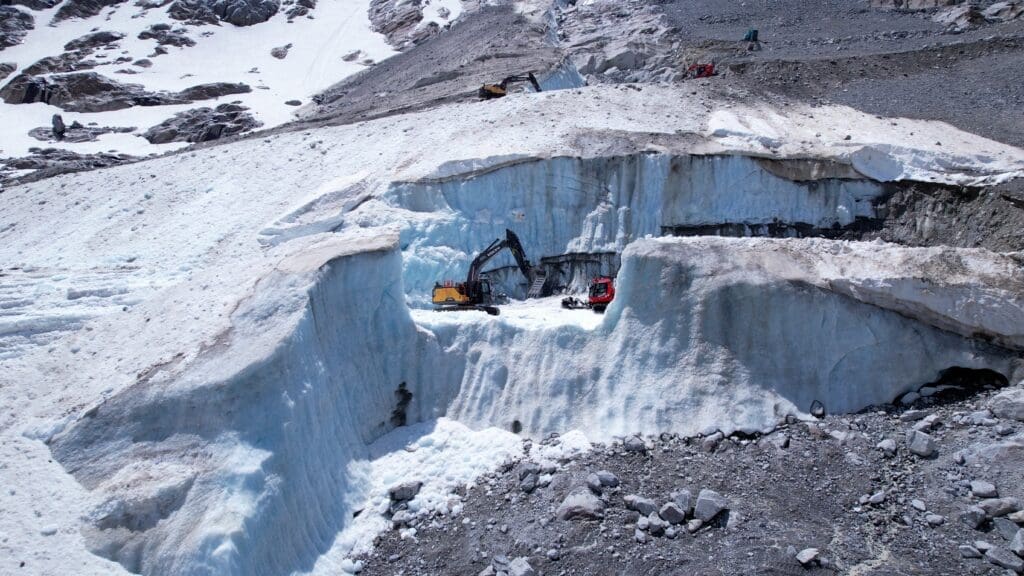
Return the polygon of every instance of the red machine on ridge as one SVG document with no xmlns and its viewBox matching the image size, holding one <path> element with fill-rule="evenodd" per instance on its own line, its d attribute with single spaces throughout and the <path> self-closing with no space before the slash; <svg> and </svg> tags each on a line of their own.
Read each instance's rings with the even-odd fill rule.
<svg viewBox="0 0 1024 576">
<path fill-rule="evenodd" d="M 562 308 L 573 309 L 589 308 L 597 312 L 603 312 L 609 304 L 613 301 L 615 294 L 614 279 L 606 276 L 600 276 L 594 278 L 591 282 L 588 292 L 588 301 L 570 296 L 562 299 Z"/>
</svg>

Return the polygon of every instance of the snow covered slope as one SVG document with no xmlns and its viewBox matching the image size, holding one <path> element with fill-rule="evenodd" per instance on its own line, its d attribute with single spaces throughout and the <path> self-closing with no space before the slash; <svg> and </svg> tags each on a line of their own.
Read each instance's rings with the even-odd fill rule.
<svg viewBox="0 0 1024 576">
<path fill-rule="evenodd" d="M 768 119 L 778 141 L 758 140 L 761 129 L 718 131 L 708 95 L 670 88 L 600 87 L 520 96 L 311 131 L 286 133 L 10 188 L 0 204 L 0 381 L 0 437 L 4 455 L 2 508 L 39 511 L 0 515 L 0 531 L 17 536 L 2 545 L 56 573 L 72 558 L 78 573 L 109 574 L 116 565 L 152 574 L 181 572 L 233 574 L 333 573 L 365 539 L 347 532 L 354 511 L 378 509 L 382 487 L 369 477 L 381 455 L 372 445 L 393 431 L 401 384 L 414 396 L 404 410 L 408 423 L 426 422 L 426 439 L 436 418 L 450 417 L 477 431 L 448 432 L 454 448 L 493 442 L 495 461 L 474 461 L 446 480 L 440 465 L 424 500 L 448 506 L 433 495 L 514 451 L 507 434 L 479 429 L 520 422 L 527 435 L 579 426 L 596 439 L 642 430 L 763 429 L 785 413 L 803 413 L 816 398 L 837 412 L 887 400 L 955 365 L 1012 373 L 1010 352 L 961 336 L 980 332 L 1012 347 L 1019 341 L 1019 266 L 1013 257 L 966 251 L 925 251 L 820 241 L 644 240 L 661 226 L 722 220 L 794 218 L 828 226 L 866 215 L 882 183 L 866 176 L 864 166 L 899 166 L 893 174 L 943 182 L 992 182 L 1024 171 L 1024 152 L 932 123 L 878 120 L 847 109 L 733 105 L 729 112 L 748 126 Z M 541 308 L 497 318 L 412 310 L 426 299 L 430 280 L 465 271 L 457 264 L 506 226 L 520 230 L 531 258 L 572 250 L 623 249 L 620 298 L 599 323 Z M 988 301 L 1006 308 L 983 316 L 962 313 Z M 479 139 L 481 128 L 501 124 L 503 138 Z M 765 192 L 761 202 L 743 202 L 736 191 Z M 857 166 L 864 149 L 880 155 Z M 793 341 L 817 354 L 792 352 Z M 883 147 L 894 141 L 909 155 Z M 527 210 L 544 205 L 548 218 Z"/>
<path fill-rule="evenodd" d="M 97 64 L 88 70 L 122 82 L 142 85 L 148 91 L 178 91 L 194 85 L 217 82 L 243 82 L 252 88 L 251 92 L 187 104 L 160 106 L 135 106 L 128 109 L 88 113 L 70 113 L 45 103 L 15 104 L 0 102 L 0 157 L 26 156 L 29 148 L 47 146 L 27 134 L 32 128 L 49 127 L 52 114 L 63 114 L 65 122 L 138 128 L 134 133 L 102 135 L 96 142 L 55 143 L 59 147 L 85 154 L 113 150 L 138 156 L 182 147 L 182 142 L 154 145 L 139 136 L 142 132 L 184 110 L 239 100 L 267 128 L 289 121 L 296 108 L 284 103 L 294 100 L 307 104 L 312 96 L 335 82 L 395 53 L 382 36 L 373 32 L 367 13 L 369 0 L 320 0 L 308 16 L 292 18 L 284 8 L 265 22 L 243 27 L 224 22 L 218 25 L 189 21 L 183 22 L 169 17 L 167 4 L 149 6 L 127 1 L 106 7 L 96 16 L 63 20 L 48 25 L 64 4 L 41 10 L 15 7 L 34 16 L 37 27 L 28 32 L 21 44 L 0 50 L 0 62 L 11 62 L 18 67 L 6 80 L 0 80 L 0 87 L 43 58 L 62 55 L 65 44 L 95 31 L 107 31 L 125 35 L 122 39 L 102 45 L 87 58 Z M 168 24 L 193 43 L 162 44 L 157 37 L 138 37 L 155 24 Z M 271 50 L 288 46 L 283 58 L 272 57 Z M 142 60 L 151 64 L 145 67 L 133 64 Z M 153 52 L 159 47 L 167 54 Z"/>
</svg>

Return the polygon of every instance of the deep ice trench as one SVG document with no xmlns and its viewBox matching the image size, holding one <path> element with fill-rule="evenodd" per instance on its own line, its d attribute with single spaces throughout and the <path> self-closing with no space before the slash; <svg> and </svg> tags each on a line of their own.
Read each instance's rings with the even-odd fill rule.
<svg viewBox="0 0 1024 576">
<path fill-rule="evenodd" d="M 283 340 L 254 362 L 242 351 L 248 335 L 240 328 L 232 344 L 168 386 L 133 388 L 107 401 L 51 440 L 54 456 L 100 501 L 84 534 L 91 550 L 141 574 L 280 575 L 314 570 L 367 497 L 357 463 L 368 458 L 371 443 L 399 425 L 451 418 L 476 429 L 494 426 L 532 436 L 577 429 L 596 442 L 635 432 L 695 434 L 711 426 L 727 432 L 767 430 L 788 413 L 806 412 L 816 399 L 833 412 L 855 411 L 936 380 L 950 367 L 1006 369 L 1000 350 L 854 300 L 797 284 L 731 284 L 700 292 L 695 270 L 673 256 L 672 247 L 638 239 L 667 234 L 831 235 L 878 221 L 874 202 L 888 193 L 886 186 L 821 165 L 805 181 L 792 175 L 811 168 L 736 156 L 684 157 L 644 154 L 611 158 L 523 160 L 424 181 L 393 184 L 384 196 L 362 204 L 346 217 L 346 226 L 401 225 L 399 248 L 338 258 L 319 271 Z M 527 325 L 478 313 L 436 314 L 426 309 L 435 279 L 463 277 L 471 257 L 507 228 L 516 231 L 534 263 L 543 258 L 554 288 L 579 289 L 596 273 L 618 273 L 618 297 L 600 321 Z M 281 279 L 272 277 L 233 317 L 255 333 Z M 494 280 L 510 295 L 522 296 L 523 285 L 507 253 L 492 262 Z M 551 299 L 551 316 L 559 315 L 557 299 Z M 232 369 L 209 370 L 214 362 Z"/>
</svg>

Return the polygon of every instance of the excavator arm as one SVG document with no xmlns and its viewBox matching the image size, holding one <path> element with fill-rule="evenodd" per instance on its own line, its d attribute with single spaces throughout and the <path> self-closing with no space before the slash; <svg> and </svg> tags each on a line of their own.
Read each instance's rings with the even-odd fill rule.
<svg viewBox="0 0 1024 576">
<path fill-rule="evenodd" d="M 497 239 L 486 248 L 472 261 L 467 278 L 467 284 L 472 284 L 479 281 L 480 272 L 484 265 L 502 250 L 507 247 L 513 255 L 523 275 L 529 280 L 533 280 L 533 269 L 526 257 L 525 252 L 518 237 L 513 231 L 506 229 L 506 239 Z"/>
<path fill-rule="evenodd" d="M 505 78 L 497 84 L 484 84 L 479 91 L 479 95 L 481 99 L 488 99 L 499 98 L 507 95 L 509 85 L 515 82 L 520 82 L 529 81 L 537 93 L 542 91 L 541 87 L 534 74 L 531 72 L 524 75 L 512 75 Z"/>
</svg>

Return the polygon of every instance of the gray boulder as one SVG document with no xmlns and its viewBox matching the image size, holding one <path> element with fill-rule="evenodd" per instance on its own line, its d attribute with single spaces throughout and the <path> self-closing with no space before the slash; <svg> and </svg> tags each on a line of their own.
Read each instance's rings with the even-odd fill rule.
<svg viewBox="0 0 1024 576">
<path fill-rule="evenodd" d="M 965 523 L 973 528 L 977 529 L 986 521 L 987 517 L 986 512 L 978 506 L 971 506 L 966 511 L 961 514 L 961 520 Z"/>
<path fill-rule="evenodd" d="M 8 6 L 0 6 L 0 50 L 7 47 L 19 44 L 23 39 L 29 30 L 34 29 L 34 19 L 32 15 L 19 9 Z"/>
<path fill-rule="evenodd" d="M 626 452 L 637 453 L 646 453 L 647 447 L 643 439 L 637 436 L 631 436 L 626 438 L 623 444 Z"/>
<path fill-rule="evenodd" d="M 819 562 L 820 551 L 816 548 L 806 548 L 797 553 L 796 560 L 803 566 L 810 566 Z"/>
<path fill-rule="evenodd" d="M 1016 387 L 1004 391 L 993 397 L 989 403 L 989 408 L 996 417 L 1024 421 L 1024 388 Z"/>
<path fill-rule="evenodd" d="M 706 523 L 713 519 L 720 513 L 728 509 L 728 501 L 722 496 L 711 490 L 704 489 L 699 493 L 694 510 L 694 517 Z"/>
<path fill-rule="evenodd" d="M 642 516 L 647 516 L 654 512 L 656 512 L 658 508 L 653 500 L 634 494 L 631 494 L 624 497 L 624 501 L 626 508 L 637 512 Z"/>
<path fill-rule="evenodd" d="M 973 495 L 979 498 L 993 498 L 998 497 L 998 492 L 995 486 L 991 483 L 979 480 L 970 481 L 970 488 Z"/>
<path fill-rule="evenodd" d="M 65 44 L 64 51 L 85 50 L 90 50 L 114 43 L 124 38 L 125 34 L 119 32 L 107 31 L 99 31 L 82 36 Z"/>
<path fill-rule="evenodd" d="M 1019 501 L 1015 498 L 989 498 L 979 502 L 977 506 L 983 510 L 988 518 L 993 518 L 1003 516 L 1020 510 L 1020 506 Z"/>
<path fill-rule="evenodd" d="M 670 502 L 663 505 L 658 511 L 659 517 L 673 525 L 677 525 L 683 523 L 686 518 L 685 510 L 681 509 L 675 502 Z"/>
<path fill-rule="evenodd" d="M 1008 550 L 1000 547 L 993 547 L 986 551 L 984 556 L 986 560 L 995 565 L 1012 571 L 1018 574 L 1024 572 L 1024 560 Z"/>
<path fill-rule="evenodd" d="M 603 487 L 617 487 L 619 484 L 619 480 L 616 475 L 609 471 L 603 470 L 595 473 Z"/>
<path fill-rule="evenodd" d="M 916 430 L 909 430 L 906 436 L 906 444 L 909 451 L 917 456 L 926 458 L 932 456 L 936 451 L 936 445 L 934 439 L 926 433 Z"/>
<path fill-rule="evenodd" d="M 289 43 L 285 45 L 273 48 L 270 52 L 271 56 L 277 59 L 285 59 L 292 45 L 293 44 Z"/>
<path fill-rule="evenodd" d="M 1007 517 L 999 517 L 993 518 L 992 522 L 996 532 L 1000 534 L 1006 541 L 1012 541 L 1015 537 L 1019 529 L 1018 525 Z"/>
<path fill-rule="evenodd" d="M 604 518 L 604 503 L 591 492 L 589 490 L 579 489 L 570 493 L 559 506 L 556 511 L 556 517 L 562 520 L 583 519 L 591 520 Z"/>
<path fill-rule="evenodd" d="M 535 571 L 530 565 L 526 557 L 519 557 L 511 561 L 508 566 L 508 572 L 509 576 L 535 576 Z"/>
<path fill-rule="evenodd" d="M 17 69 L 17 65 L 15 63 L 7 62 L 0 62 L 0 81 L 3 80 Z"/>
<path fill-rule="evenodd" d="M 1019 556 L 1024 557 L 1024 529 L 1018 529 L 1014 537 L 1011 541 L 1010 548 L 1013 552 Z"/>
<path fill-rule="evenodd" d="M 687 515 L 692 513 L 694 502 L 691 492 L 686 489 L 681 489 L 672 493 L 673 502 Z"/>
<path fill-rule="evenodd" d="M 410 481 L 393 486 L 388 490 L 389 498 L 394 502 L 404 502 L 412 500 L 419 492 L 422 486 L 422 482 L 418 481 Z"/>
</svg>

